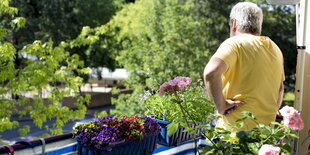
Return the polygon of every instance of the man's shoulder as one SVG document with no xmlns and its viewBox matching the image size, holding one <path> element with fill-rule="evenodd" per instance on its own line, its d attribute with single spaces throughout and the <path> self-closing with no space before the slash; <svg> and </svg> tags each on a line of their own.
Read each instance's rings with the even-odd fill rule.
<svg viewBox="0 0 310 155">
<path fill-rule="evenodd" d="M 223 44 L 233 47 L 239 47 L 240 45 L 250 41 L 251 40 L 250 38 L 243 35 L 236 35 L 238 36 L 234 36 L 226 39 L 222 44 Z"/>
<path fill-rule="evenodd" d="M 235 47 L 236 48 L 240 47 L 240 45 L 250 41 L 251 40 L 253 40 L 248 37 L 243 35 L 236 35 L 238 36 L 234 36 L 226 39 L 222 44 L 227 45 L 231 47 Z"/>
</svg>

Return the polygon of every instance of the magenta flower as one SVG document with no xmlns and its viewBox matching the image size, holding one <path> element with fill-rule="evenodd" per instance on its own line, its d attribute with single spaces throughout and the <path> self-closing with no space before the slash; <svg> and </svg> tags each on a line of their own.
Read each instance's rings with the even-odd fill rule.
<svg viewBox="0 0 310 155">
<path fill-rule="evenodd" d="M 280 155 L 281 150 L 280 149 L 279 147 L 276 147 L 272 145 L 266 144 L 264 144 L 260 149 L 258 155 Z"/>
<path fill-rule="evenodd" d="M 304 124 L 301 118 L 300 113 L 298 113 L 298 111 L 292 107 L 287 106 L 283 107 L 280 111 L 280 112 L 283 117 L 284 125 L 294 130 L 302 130 L 304 128 Z"/>
<path fill-rule="evenodd" d="M 160 90 L 159 92 L 160 96 L 166 95 L 165 94 L 166 92 L 173 93 L 177 91 L 179 91 L 183 89 L 189 85 L 190 85 L 191 81 L 192 80 L 188 77 L 178 77 L 174 78 L 174 79 L 164 83 L 160 86 Z"/>
</svg>

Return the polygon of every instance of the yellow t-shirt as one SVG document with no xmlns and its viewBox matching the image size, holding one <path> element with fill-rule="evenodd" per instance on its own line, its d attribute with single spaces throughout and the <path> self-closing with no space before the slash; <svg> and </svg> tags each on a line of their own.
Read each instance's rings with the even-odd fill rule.
<svg viewBox="0 0 310 155">
<path fill-rule="evenodd" d="M 223 94 L 226 99 L 238 100 L 245 101 L 244 105 L 238 107 L 232 112 L 224 116 L 222 115 L 218 115 L 217 126 L 236 132 L 237 130 L 231 127 L 236 121 L 238 119 L 243 116 L 242 111 L 249 111 L 256 115 L 258 121 L 250 120 L 246 120 L 246 126 L 241 130 L 249 130 L 255 127 L 258 123 L 262 123 L 266 125 L 270 125 L 270 122 L 275 121 L 276 113 L 278 109 L 277 101 L 279 93 L 280 84 L 284 81 L 285 77 L 284 78 L 283 57 L 281 51 L 275 43 L 267 37 L 261 36 L 256 36 L 248 34 L 242 34 L 230 38 L 223 42 L 213 56 L 218 58 L 224 61 L 227 67 L 226 71 L 222 74 Z"/>
</svg>

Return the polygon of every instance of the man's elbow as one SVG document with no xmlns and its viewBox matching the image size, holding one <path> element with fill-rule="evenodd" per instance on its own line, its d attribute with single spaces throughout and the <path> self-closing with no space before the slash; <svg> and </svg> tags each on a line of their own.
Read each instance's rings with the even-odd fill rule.
<svg viewBox="0 0 310 155">
<path fill-rule="evenodd" d="M 280 85 L 279 91 L 281 92 L 284 91 L 284 86 L 283 81 Z"/>
<path fill-rule="evenodd" d="M 218 76 L 217 72 L 215 71 L 205 71 L 204 74 L 204 80 L 207 81 L 211 81 L 216 77 Z"/>
<path fill-rule="evenodd" d="M 211 58 L 211 60 L 209 62 L 206 66 L 204 70 L 204 79 L 205 81 L 209 81 L 219 77 L 221 77 L 222 73 L 226 70 L 226 65 L 224 61 L 218 58 Z"/>
</svg>

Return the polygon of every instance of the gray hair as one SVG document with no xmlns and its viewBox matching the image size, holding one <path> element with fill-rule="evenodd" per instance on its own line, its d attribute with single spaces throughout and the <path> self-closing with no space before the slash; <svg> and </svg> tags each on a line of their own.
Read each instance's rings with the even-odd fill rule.
<svg viewBox="0 0 310 155">
<path fill-rule="evenodd" d="M 249 2 L 239 2 L 241 3 L 237 3 L 232 9 L 230 15 L 230 23 L 234 18 L 236 21 L 236 25 L 237 31 L 254 34 L 260 34 L 261 32 L 262 27 L 263 17 L 262 9 L 257 6 L 256 4 Z"/>
</svg>

